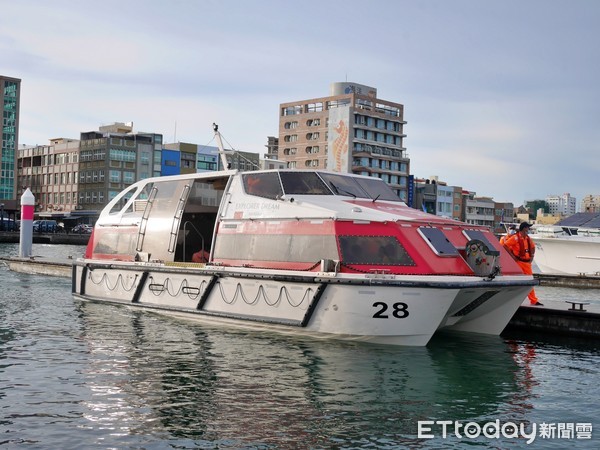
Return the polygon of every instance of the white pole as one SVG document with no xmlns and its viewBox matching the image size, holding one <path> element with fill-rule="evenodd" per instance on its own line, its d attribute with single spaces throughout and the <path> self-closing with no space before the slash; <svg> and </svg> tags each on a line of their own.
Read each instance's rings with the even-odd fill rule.
<svg viewBox="0 0 600 450">
<path fill-rule="evenodd" d="M 21 213 L 20 236 L 20 257 L 30 257 L 32 253 L 33 223 L 34 214 L 35 198 L 28 187 L 21 197 Z"/>
</svg>

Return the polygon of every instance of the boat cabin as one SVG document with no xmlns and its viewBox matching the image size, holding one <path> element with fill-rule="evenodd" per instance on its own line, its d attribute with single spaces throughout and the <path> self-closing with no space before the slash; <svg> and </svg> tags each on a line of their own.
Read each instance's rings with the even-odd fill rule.
<svg viewBox="0 0 600 450">
<path fill-rule="evenodd" d="M 498 256 L 493 235 L 480 227 L 465 228 L 464 224 L 424 213 L 407 207 L 381 179 L 320 171 L 276 170 L 240 173 L 232 171 L 152 178 L 138 182 L 118 195 L 103 211 L 97 223 L 86 252 L 86 258 L 132 261 L 158 261 L 166 263 L 191 264 L 209 259 L 211 263 L 225 266 L 299 270 L 322 270 L 324 261 L 342 272 L 367 272 L 381 270 L 397 274 L 474 273 L 465 258 L 466 243 L 476 238 L 488 248 L 490 261 Z"/>
</svg>

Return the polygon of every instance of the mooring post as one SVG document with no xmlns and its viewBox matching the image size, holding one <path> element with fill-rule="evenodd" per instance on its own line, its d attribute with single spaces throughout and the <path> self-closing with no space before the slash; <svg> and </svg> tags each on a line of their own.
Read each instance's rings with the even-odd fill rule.
<svg viewBox="0 0 600 450">
<path fill-rule="evenodd" d="M 35 198 L 29 188 L 27 188 L 21 198 L 21 213 L 20 236 L 20 242 L 19 253 L 20 257 L 30 257 L 32 253 L 33 225 Z"/>
</svg>

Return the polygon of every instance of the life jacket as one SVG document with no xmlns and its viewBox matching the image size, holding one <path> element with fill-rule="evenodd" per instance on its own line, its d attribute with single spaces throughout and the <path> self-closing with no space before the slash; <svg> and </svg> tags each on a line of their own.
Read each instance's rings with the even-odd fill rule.
<svg viewBox="0 0 600 450">
<path fill-rule="evenodd" d="M 518 260 L 524 262 L 532 262 L 535 251 L 535 248 L 533 242 L 529 236 L 522 237 L 520 233 L 517 233 L 514 238 L 517 240 L 518 248 L 518 254 L 513 253 Z M 525 241 L 527 241 L 527 248 L 525 248 Z"/>
</svg>

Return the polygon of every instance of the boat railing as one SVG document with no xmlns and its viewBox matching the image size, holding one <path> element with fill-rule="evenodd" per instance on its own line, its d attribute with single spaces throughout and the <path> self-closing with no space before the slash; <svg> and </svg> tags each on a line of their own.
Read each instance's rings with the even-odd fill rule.
<svg viewBox="0 0 600 450">
<path fill-rule="evenodd" d="M 183 261 L 186 261 L 186 250 L 187 248 L 186 243 L 186 239 L 188 228 L 187 230 L 188 225 L 193 229 L 200 238 L 201 240 L 201 250 L 204 251 L 205 249 L 205 241 L 203 236 L 200 232 L 191 221 L 185 221 L 183 227 Z"/>
</svg>

